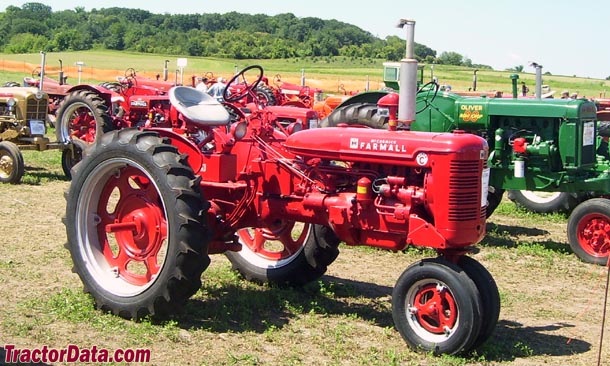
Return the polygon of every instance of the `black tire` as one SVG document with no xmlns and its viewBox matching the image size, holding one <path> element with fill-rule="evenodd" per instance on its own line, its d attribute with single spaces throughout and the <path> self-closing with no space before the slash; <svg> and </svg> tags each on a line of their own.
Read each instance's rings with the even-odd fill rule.
<svg viewBox="0 0 610 366">
<path fill-rule="evenodd" d="M 71 140 L 72 148 L 64 148 L 62 151 L 62 155 L 61 159 L 62 169 L 67 178 L 72 179 L 71 170 L 76 164 L 82 160 L 84 152 L 88 145 L 84 142 L 77 139 Z"/>
<path fill-rule="evenodd" d="M 339 253 L 338 245 L 340 241 L 330 227 L 319 225 L 314 225 L 290 222 L 282 223 L 287 230 L 282 233 L 276 230 L 277 240 L 268 239 L 276 245 L 278 241 L 285 247 L 292 246 L 295 251 L 288 255 L 282 255 L 282 250 L 273 252 L 263 248 L 256 252 L 252 249 L 247 236 L 261 233 L 270 239 L 274 234 L 268 229 L 259 229 L 254 233 L 249 229 L 240 230 L 237 234 L 242 244 L 242 250 L 238 252 L 227 252 L 226 255 L 231 262 L 234 270 L 238 271 L 245 278 L 250 281 L 275 284 L 300 286 L 319 278 L 326 272 L 327 268 L 337 257 Z M 287 243 L 281 239 L 282 235 L 286 237 L 294 232 L 295 226 L 300 237 L 293 242 Z M 273 258 L 274 254 L 278 258 Z"/>
<path fill-rule="evenodd" d="M 610 137 L 610 121 L 597 121 L 597 127 L 598 135 L 602 137 Z"/>
<path fill-rule="evenodd" d="M 20 182 L 24 174 L 25 168 L 23 156 L 17 145 L 9 141 L 0 141 L 0 182 L 5 183 L 16 184 Z"/>
<path fill-rule="evenodd" d="M 486 268 L 473 258 L 464 255 L 460 259 L 458 264 L 472 280 L 477 288 L 481 297 L 482 322 L 479 334 L 470 348 L 475 349 L 485 342 L 492 334 L 495 328 L 499 318 L 501 307 L 501 301 L 499 291 L 496 282 Z"/>
<path fill-rule="evenodd" d="M 108 107 L 105 102 L 97 93 L 87 90 L 77 90 L 67 95 L 60 104 L 57 111 L 56 128 L 56 132 L 57 140 L 62 143 L 68 143 L 72 140 L 73 135 L 87 143 L 93 143 L 97 135 L 101 133 L 105 133 L 113 130 L 112 120 L 109 114 Z"/>
<path fill-rule="evenodd" d="M 395 326 L 408 345 L 415 350 L 437 354 L 455 354 L 467 352 L 478 338 L 482 322 L 481 297 L 473 281 L 460 267 L 441 258 L 422 260 L 408 267 L 399 278 L 393 290 L 392 297 L 392 312 Z"/>
<path fill-rule="evenodd" d="M 256 89 L 256 93 L 258 98 L 259 103 L 264 106 L 273 106 L 277 105 L 277 99 L 272 89 L 267 85 L 263 83 L 259 83 Z"/>
<path fill-rule="evenodd" d="M 532 212 L 539 213 L 552 213 L 556 212 L 569 213 L 584 199 L 584 194 L 565 192 L 549 192 L 518 190 L 510 190 L 508 193 L 508 198 L 517 204 Z"/>
<path fill-rule="evenodd" d="M 505 190 L 490 186 L 489 188 L 487 197 L 488 203 L 486 210 L 486 217 L 489 218 L 497 208 L 501 202 Z"/>
<path fill-rule="evenodd" d="M 8 81 L 3 84 L 4 87 L 20 87 L 21 85 L 17 82 L 12 81 Z"/>
<path fill-rule="evenodd" d="M 66 196 L 67 204 L 64 221 L 68 239 L 66 246 L 69 250 L 74 264 L 73 271 L 78 274 L 84 285 L 84 291 L 92 295 L 98 308 L 126 318 L 140 319 L 146 316 L 162 317 L 173 313 L 201 287 L 201 273 L 209 266 L 206 213 L 209 206 L 200 193 L 199 179 L 176 148 L 153 132 L 141 132 L 131 128 L 104 134 L 97 143 L 91 146 L 83 160 L 72 169 L 73 179 Z"/>
<path fill-rule="evenodd" d="M 117 93 L 121 93 L 122 89 L 123 88 L 121 84 L 116 82 L 103 82 L 99 84 L 99 85 L 111 91 L 113 91 Z"/>
<path fill-rule="evenodd" d="M 574 209 L 568 219 L 567 231 L 569 244 L 576 256 L 584 262 L 601 265 L 608 265 L 608 258 L 610 254 L 610 216 L 610 200 L 603 198 L 593 198 L 583 202 Z"/>
<path fill-rule="evenodd" d="M 387 129 L 387 126 L 389 118 L 387 116 L 383 116 L 377 113 L 378 109 L 377 105 L 372 103 L 356 103 L 343 106 L 337 108 L 330 114 L 320 122 L 320 127 L 335 127 L 340 124 L 357 125 L 362 125 L 377 129 Z"/>
</svg>

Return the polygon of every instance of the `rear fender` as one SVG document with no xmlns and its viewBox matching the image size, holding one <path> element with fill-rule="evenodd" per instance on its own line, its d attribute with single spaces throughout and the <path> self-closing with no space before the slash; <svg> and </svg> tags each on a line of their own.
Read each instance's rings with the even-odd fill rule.
<svg viewBox="0 0 610 366">
<path fill-rule="evenodd" d="M 363 103 L 376 104 L 378 100 L 390 93 L 389 91 L 373 91 L 371 92 L 363 92 L 355 95 L 344 101 L 335 108 L 336 109 L 348 105 L 359 103 Z"/>
<path fill-rule="evenodd" d="M 84 84 L 80 84 L 71 88 L 66 91 L 66 95 L 76 91 L 83 90 L 87 90 L 96 94 L 105 101 L 107 106 L 111 106 L 113 101 L 118 97 L 121 98 L 120 94 L 97 85 Z"/>
<path fill-rule="evenodd" d="M 177 148 L 180 154 L 185 155 L 186 153 L 187 162 L 195 174 L 199 173 L 202 167 L 203 163 L 201 152 L 197 145 L 183 135 L 170 129 L 160 128 L 147 128 L 146 131 L 155 131 L 163 138 L 168 138 L 171 144 Z"/>
</svg>

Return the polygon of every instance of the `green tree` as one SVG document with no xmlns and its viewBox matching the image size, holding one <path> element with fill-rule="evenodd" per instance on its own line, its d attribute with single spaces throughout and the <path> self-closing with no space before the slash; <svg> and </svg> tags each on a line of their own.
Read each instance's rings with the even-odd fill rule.
<svg viewBox="0 0 610 366">
<path fill-rule="evenodd" d="M 454 65 L 459 66 L 463 65 L 463 61 L 464 59 L 462 55 L 456 52 L 449 51 L 445 51 L 441 53 L 441 55 L 437 58 L 437 62 L 441 64 L 448 65 Z"/>
<path fill-rule="evenodd" d="M 34 53 L 42 51 L 48 51 L 49 41 L 45 36 L 40 35 L 36 35 L 28 33 L 22 33 L 16 35 L 12 37 L 8 43 L 4 48 L 4 52 L 11 53 Z"/>
</svg>

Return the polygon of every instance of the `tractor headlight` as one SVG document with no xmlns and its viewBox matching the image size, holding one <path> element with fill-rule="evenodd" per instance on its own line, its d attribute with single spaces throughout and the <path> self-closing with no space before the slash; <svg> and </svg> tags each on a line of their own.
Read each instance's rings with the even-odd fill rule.
<svg viewBox="0 0 610 366">
<path fill-rule="evenodd" d="M 37 100 L 41 100 L 44 96 L 44 92 L 40 90 L 38 90 L 35 95 L 35 96 Z"/>
<path fill-rule="evenodd" d="M 7 104 L 9 108 L 11 108 L 16 104 L 16 100 L 14 98 L 10 98 L 7 100 Z"/>
<path fill-rule="evenodd" d="M 246 135 L 247 131 L 247 123 L 245 122 L 238 122 L 240 123 L 236 123 L 232 124 L 231 129 L 231 133 L 234 137 L 237 140 L 241 140 Z"/>
<path fill-rule="evenodd" d="M 303 124 L 299 121 L 292 123 L 288 126 L 288 131 L 289 135 L 293 135 L 292 134 L 300 131 L 303 130 Z"/>
<path fill-rule="evenodd" d="M 389 117 L 390 115 L 389 108 L 385 107 L 379 107 L 377 111 L 377 114 L 381 117 Z"/>
</svg>

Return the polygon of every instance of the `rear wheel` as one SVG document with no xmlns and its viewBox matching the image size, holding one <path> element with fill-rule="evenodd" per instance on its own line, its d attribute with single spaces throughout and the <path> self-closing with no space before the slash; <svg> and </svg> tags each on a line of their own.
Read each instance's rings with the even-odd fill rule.
<svg viewBox="0 0 610 366">
<path fill-rule="evenodd" d="M 468 351 L 478 338 L 481 325 L 481 300 L 480 295 L 472 279 L 457 266 L 441 258 L 421 260 L 407 268 L 399 278 L 392 293 L 392 312 L 395 325 L 402 337 L 413 349 L 436 354 L 454 354 Z"/>
<path fill-rule="evenodd" d="M 63 99 L 57 111 L 56 130 L 57 140 L 62 143 L 67 143 L 74 139 L 79 139 L 89 144 L 94 142 L 98 132 L 105 133 L 113 129 L 111 119 L 105 101 L 92 91 L 84 90 L 79 90 L 71 93 Z"/>
<path fill-rule="evenodd" d="M 141 318 L 148 315 L 163 316 L 172 313 L 201 287 L 201 272 L 208 266 L 205 214 L 208 203 L 201 198 L 198 181 L 192 170 L 174 146 L 167 144 L 155 133 L 127 129 L 102 135 L 100 143 L 93 145 L 85 158 L 72 171 L 74 175 L 67 196 L 65 223 L 68 237 L 67 247 L 70 251 L 75 271 L 83 282 L 85 291 L 91 294 L 99 308 L 127 318 Z"/>
<path fill-rule="evenodd" d="M 20 182 L 22 177 L 24 174 L 25 167 L 24 163 L 23 156 L 17 145 L 9 141 L 0 141 L 0 182 L 7 183 L 16 184 Z"/>
<path fill-rule="evenodd" d="M 320 127 L 335 127 L 340 124 L 357 125 L 362 125 L 377 129 L 387 129 L 388 117 L 379 114 L 377 105 L 372 103 L 356 103 L 344 106 L 335 109 L 333 112 L 320 122 Z"/>
<path fill-rule="evenodd" d="M 330 227 L 307 224 L 291 221 L 283 221 L 271 228 L 250 228 L 242 229 L 237 232 L 239 240 L 242 245 L 242 250 L 238 252 L 227 252 L 226 254 L 234 269 L 241 273 L 245 278 L 252 281 L 292 285 L 301 285 L 319 278 L 326 272 L 327 268 L 337 257 L 339 252 L 338 247 L 340 242 Z"/>
<path fill-rule="evenodd" d="M 511 190 L 508 195 L 509 199 L 528 210 L 537 213 L 546 213 L 561 212 L 568 213 L 572 211 L 583 199 L 582 195 L 576 193 L 562 192 L 546 192 L 538 191 L 516 190 Z"/>
<path fill-rule="evenodd" d="M 273 91 L 270 87 L 260 82 L 256 89 L 256 93 L 259 103 L 264 106 L 272 106 L 277 105 L 277 99 Z"/>
<path fill-rule="evenodd" d="M 99 84 L 100 86 L 105 88 L 111 91 L 113 91 L 120 94 L 122 91 L 123 87 L 120 83 L 114 82 L 103 82 Z"/>
<path fill-rule="evenodd" d="M 610 200 L 601 198 L 593 198 L 582 203 L 574 209 L 568 219 L 568 226 L 567 226 L 569 245 L 578 258 L 585 262 L 602 265 L 607 265 L 610 252 Z"/>
</svg>

